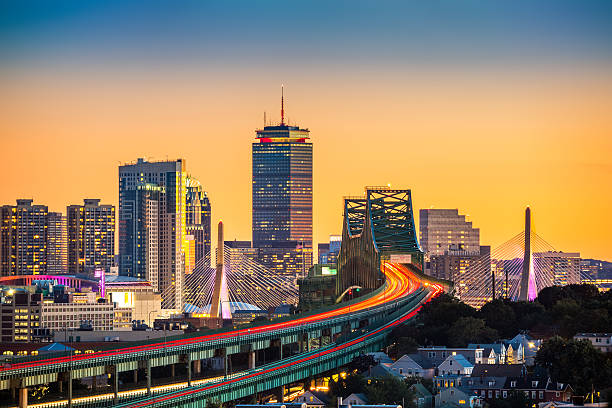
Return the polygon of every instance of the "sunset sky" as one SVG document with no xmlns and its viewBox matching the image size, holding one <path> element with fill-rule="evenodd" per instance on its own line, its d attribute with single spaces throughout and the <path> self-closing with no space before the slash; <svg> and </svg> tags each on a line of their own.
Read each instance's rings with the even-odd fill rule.
<svg viewBox="0 0 612 408">
<path fill-rule="evenodd" d="M 3 1 L 0 7 L 0 204 L 15 204 L 15 199 L 29 197 L 58 211 L 87 197 L 118 205 L 118 164 L 142 157 L 158 159 L 185 157 L 189 172 L 202 181 L 211 199 L 214 223 L 223 218 L 227 239 L 251 239 L 251 144 L 266 112 L 269 119 L 280 120 L 280 84 L 285 86 L 285 109 L 291 122 L 310 129 L 314 148 L 314 241 L 325 242 L 329 234 L 341 233 L 342 196 L 360 194 L 366 184 L 411 188 L 416 214 L 419 208 L 457 208 L 481 229 L 481 243 L 495 247 L 522 231 L 524 206 L 532 207 L 536 232 L 558 250 L 581 252 L 583 257 L 612 260 L 612 2 L 608 1 L 279 1 L 104 1 Z"/>
</svg>

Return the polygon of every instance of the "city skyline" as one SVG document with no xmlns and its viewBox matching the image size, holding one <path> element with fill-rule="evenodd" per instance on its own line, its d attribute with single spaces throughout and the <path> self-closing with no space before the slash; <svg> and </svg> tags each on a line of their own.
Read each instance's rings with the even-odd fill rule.
<svg viewBox="0 0 612 408">
<path fill-rule="evenodd" d="M 292 22 L 283 20 L 276 29 L 270 23 L 284 11 L 264 7 L 256 13 L 265 28 L 248 37 L 255 27 L 250 23 L 223 38 L 218 35 L 226 21 L 238 26 L 251 18 L 249 7 L 231 14 L 212 6 L 207 11 L 195 4 L 178 11 L 158 5 L 145 11 L 158 25 L 163 11 L 170 12 L 168 26 L 187 21 L 177 33 L 156 33 L 153 22 L 129 27 L 127 23 L 140 10 L 136 5 L 76 6 L 51 11 L 43 7 L 37 14 L 26 16 L 22 7 L 8 5 L 1 29 L 5 39 L 0 45 L 5 57 L 0 67 L 0 83 L 9 97 L 0 101 L 2 116 L 1 138 L 7 152 L 21 152 L 27 142 L 28 154 L 5 154 L 0 167 L 5 174 L 20 174 L 3 180 L 0 203 L 14 205 L 16 198 L 30 198 L 63 213 L 65 206 L 91 196 L 117 206 L 116 165 L 139 157 L 185 159 L 209 195 L 213 209 L 212 224 L 224 219 L 227 239 L 248 240 L 251 234 L 250 143 L 254 130 L 262 126 L 264 110 L 271 121 L 279 122 L 279 84 L 284 83 L 288 121 L 309 126 L 314 147 L 313 201 L 314 242 L 323 242 L 341 230 L 342 196 L 362 193 L 364 186 L 384 183 L 412 189 L 415 208 L 459 208 L 481 231 L 481 243 L 496 247 L 522 229 L 523 208 L 530 204 L 540 232 L 559 250 L 580 252 L 586 258 L 612 260 L 609 210 L 612 206 L 612 166 L 608 155 L 612 152 L 611 91 L 609 6 L 604 1 L 581 5 L 569 2 L 542 2 L 532 8 L 501 2 L 498 9 L 484 5 L 459 10 L 448 5 L 438 12 L 424 5 L 393 5 L 385 9 L 370 10 L 361 3 L 348 11 L 339 6 L 322 6 L 317 12 L 293 6 L 299 28 L 307 18 L 318 21 L 320 29 L 288 31 Z M 73 36 L 84 16 L 94 16 L 83 40 Z M 468 14 L 487 18 L 491 25 L 464 26 Z M 178 46 L 176 38 L 192 29 L 194 37 Z M 115 34 L 101 29 L 116 19 Z M 199 25 L 214 16 L 207 29 Z M 362 165 L 345 172 L 356 161 Z M 446 25 L 427 24 L 438 19 Z M 285 50 L 277 55 L 276 44 Z M 363 32 L 351 27 L 363 25 Z"/>
</svg>

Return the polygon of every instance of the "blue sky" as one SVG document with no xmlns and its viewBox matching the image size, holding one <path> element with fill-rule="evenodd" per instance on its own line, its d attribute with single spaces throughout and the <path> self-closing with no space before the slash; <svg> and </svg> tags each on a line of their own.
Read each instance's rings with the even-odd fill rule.
<svg viewBox="0 0 612 408">
<path fill-rule="evenodd" d="M 61 62 L 69 57 L 73 63 L 84 62 L 104 65 L 154 63 L 167 64 L 178 58 L 183 64 L 213 65 L 237 61 L 263 66 L 276 63 L 289 65 L 312 64 L 412 64 L 446 63 L 453 64 L 530 63 L 539 64 L 588 61 L 607 62 L 612 56 L 612 1 L 492 1 L 488 0 L 444 1 L 310 1 L 306 2 L 252 1 L 154 1 L 130 1 L 3 1 L 0 16 L 0 50 L 4 64 L 33 64 Z"/>
</svg>

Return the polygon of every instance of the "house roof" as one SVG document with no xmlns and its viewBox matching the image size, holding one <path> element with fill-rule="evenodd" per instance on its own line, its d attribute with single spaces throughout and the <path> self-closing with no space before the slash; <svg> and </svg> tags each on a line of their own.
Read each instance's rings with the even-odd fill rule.
<svg viewBox="0 0 612 408">
<path fill-rule="evenodd" d="M 40 348 L 39 347 L 38 351 L 58 352 L 59 351 L 69 351 L 74 350 L 76 349 L 72 348 L 60 343 L 52 343 L 48 345 Z"/>
<path fill-rule="evenodd" d="M 484 348 L 483 355 L 483 357 L 487 357 L 487 358 L 491 356 L 491 354 L 496 355 L 495 351 L 492 348 L 488 347 L 486 348 Z"/>
<path fill-rule="evenodd" d="M 425 397 L 432 396 L 431 392 L 423 385 L 420 383 L 415 383 L 409 388 L 412 388 L 416 394 Z"/>
<path fill-rule="evenodd" d="M 324 393 L 317 391 L 307 391 L 295 399 L 294 402 L 303 402 L 307 404 L 321 404 L 326 405 L 330 402 L 328 396 Z M 313 401 L 310 401 L 310 396 L 314 397 Z"/>
<path fill-rule="evenodd" d="M 612 333 L 578 333 L 573 337 L 581 337 L 585 338 L 596 337 L 612 337 Z"/>
<path fill-rule="evenodd" d="M 374 366 L 364 372 L 363 374 L 365 378 L 380 378 L 388 376 L 402 377 L 400 374 L 390 369 L 390 368 L 381 364 Z"/>
<path fill-rule="evenodd" d="M 386 353 L 382 352 L 371 352 L 366 355 L 368 355 L 372 356 L 377 363 L 388 363 L 392 365 L 393 361 Z"/>
<path fill-rule="evenodd" d="M 540 390 L 557 391 L 564 391 L 571 390 L 571 386 L 566 383 L 562 383 L 552 382 L 547 376 L 541 377 L 543 376 L 527 375 L 529 376 L 509 377 L 506 380 L 505 388 Z M 512 388 L 512 382 L 515 382 L 515 386 Z M 538 382 L 534 386 L 534 381 Z"/>
<path fill-rule="evenodd" d="M 493 349 L 496 353 L 497 354 L 502 354 L 503 350 L 505 347 L 503 343 L 490 343 L 482 344 L 470 343 L 467 348 L 489 348 Z"/>
<path fill-rule="evenodd" d="M 503 389 L 506 383 L 507 377 L 484 376 L 480 377 L 472 377 L 462 380 L 462 386 L 472 389 Z"/>
<path fill-rule="evenodd" d="M 366 403 L 368 402 L 368 398 L 362 393 L 353 393 L 351 394 L 342 400 L 349 400 L 352 398 L 350 397 L 358 398 Z"/>
<path fill-rule="evenodd" d="M 428 369 L 435 368 L 436 366 L 430 359 L 421 354 L 416 353 L 414 354 L 410 354 L 405 356 L 408 357 L 424 369 Z"/>
<path fill-rule="evenodd" d="M 471 377 L 489 376 L 502 377 L 509 377 L 507 376 L 520 377 L 525 371 L 525 366 L 522 364 L 476 364 L 471 374 Z"/>
<path fill-rule="evenodd" d="M 453 359 L 456 363 L 460 364 L 463 368 L 467 368 L 475 366 L 462 355 L 458 354 L 455 355 L 452 355 L 446 358 L 443 363 L 439 364 L 441 365 L 450 360 L 451 359 Z"/>
</svg>

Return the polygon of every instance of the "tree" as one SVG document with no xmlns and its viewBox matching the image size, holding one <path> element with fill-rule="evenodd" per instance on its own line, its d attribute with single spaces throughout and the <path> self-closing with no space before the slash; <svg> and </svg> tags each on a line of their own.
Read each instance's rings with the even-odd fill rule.
<svg viewBox="0 0 612 408">
<path fill-rule="evenodd" d="M 471 317 L 461 317 L 448 329 L 449 343 L 452 347 L 460 347 L 465 346 L 469 343 L 490 343 L 499 337 L 497 331 L 486 326 L 484 320 Z"/>
<path fill-rule="evenodd" d="M 223 406 L 223 404 L 217 399 L 207 399 L 206 402 L 206 408 L 222 408 Z"/>
<path fill-rule="evenodd" d="M 485 304 L 480 310 L 479 315 L 485 321 L 486 325 L 498 331 L 501 336 L 506 337 L 513 337 L 519 330 L 517 326 L 516 316 L 512 307 L 508 304 L 509 302 L 499 299 L 497 299 Z"/>
<path fill-rule="evenodd" d="M 408 384 L 397 377 L 389 376 L 379 379 L 365 387 L 365 393 L 370 404 L 401 405 L 405 407 L 415 407 L 414 401 L 415 395 Z"/>
<path fill-rule="evenodd" d="M 554 381 L 570 384 L 578 395 L 586 395 L 594 385 L 598 390 L 612 385 L 612 369 L 609 358 L 600 351 L 593 347 L 590 341 L 586 340 L 565 339 L 556 335 L 542 344 L 536 355 L 535 361 L 538 366 L 546 368 Z"/>
<path fill-rule="evenodd" d="M 411 354 L 416 352 L 419 346 L 415 339 L 411 337 L 400 337 L 389 347 L 389 356 L 395 359 L 398 359 L 407 354 Z"/>
<path fill-rule="evenodd" d="M 353 393 L 358 393 L 363 392 L 366 385 L 366 380 L 359 374 L 351 374 L 346 376 L 346 378 L 338 377 L 338 381 L 333 381 L 333 380 L 329 382 L 329 393 L 331 401 L 335 401 L 338 397 L 346 397 Z"/>
</svg>

